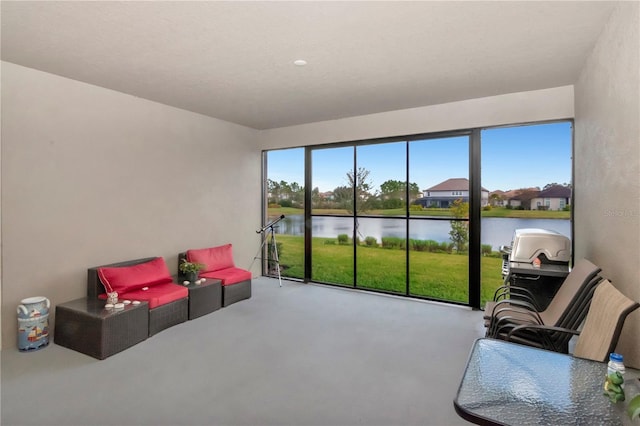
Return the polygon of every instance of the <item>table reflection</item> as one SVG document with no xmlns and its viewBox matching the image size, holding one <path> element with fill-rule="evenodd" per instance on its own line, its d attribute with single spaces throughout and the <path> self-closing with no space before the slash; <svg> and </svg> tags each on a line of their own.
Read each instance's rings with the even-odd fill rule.
<svg viewBox="0 0 640 426">
<path fill-rule="evenodd" d="M 606 364 L 498 340 L 478 339 L 474 344 L 454 404 L 457 412 L 465 419 L 480 424 L 514 425 L 543 424 L 563 425 L 568 424 L 596 424 L 619 425 L 623 424 L 620 408 L 611 403 L 601 392 L 606 370 Z"/>
</svg>

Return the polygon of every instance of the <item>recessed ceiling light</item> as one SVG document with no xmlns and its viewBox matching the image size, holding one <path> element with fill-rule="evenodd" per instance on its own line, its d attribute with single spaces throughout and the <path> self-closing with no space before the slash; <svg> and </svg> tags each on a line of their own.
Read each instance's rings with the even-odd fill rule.
<svg viewBox="0 0 640 426">
<path fill-rule="evenodd" d="M 296 66 L 305 66 L 307 63 L 308 62 L 302 59 L 298 59 L 293 62 Z"/>
</svg>

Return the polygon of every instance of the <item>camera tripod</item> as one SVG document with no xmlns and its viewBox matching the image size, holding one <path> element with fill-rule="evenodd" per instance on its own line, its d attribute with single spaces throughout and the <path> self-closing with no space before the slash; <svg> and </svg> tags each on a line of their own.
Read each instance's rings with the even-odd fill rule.
<svg viewBox="0 0 640 426">
<path fill-rule="evenodd" d="M 280 218 L 256 232 L 263 234 L 263 240 L 261 245 L 249 268 L 250 270 L 256 259 L 266 260 L 262 256 L 265 251 L 265 243 L 267 246 L 267 262 L 268 270 L 267 268 L 268 275 L 275 276 L 274 272 L 277 272 L 280 288 L 282 286 L 280 266 L 278 254 L 277 243 L 274 229 L 278 227 L 273 224 L 284 218 L 283 214 Z M 264 231 L 268 231 L 266 235 Z"/>
</svg>

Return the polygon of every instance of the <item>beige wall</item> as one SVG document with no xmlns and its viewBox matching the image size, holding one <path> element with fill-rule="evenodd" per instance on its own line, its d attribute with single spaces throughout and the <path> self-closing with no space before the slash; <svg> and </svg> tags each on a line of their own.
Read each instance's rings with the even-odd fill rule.
<svg viewBox="0 0 640 426">
<path fill-rule="evenodd" d="M 489 97 L 369 115 L 261 131 L 260 135 L 260 144 L 263 149 L 279 148 L 386 137 L 479 127 L 570 118 L 574 117 L 573 86 L 564 86 L 556 88 Z"/>
<path fill-rule="evenodd" d="M 576 250 L 576 256 L 586 257 L 603 268 L 603 275 L 612 280 L 613 284 L 630 298 L 640 302 L 640 110 L 639 105 L 640 83 L 640 36 L 639 32 L 640 12 L 639 2 L 624 2 L 615 10 L 584 67 L 575 88 L 576 117 L 575 122 L 575 232 L 580 238 Z M 640 312 L 636 311 L 626 321 L 618 348 L 625 358 L 625 364 L 640 368 Z"/>
<path fill-rule="evenodd" d="M 176 270 L 178 252 L 191 247 L 203 247 L 230 242 L 234 244 L 235 259 L 239 266 L 249 267 L 260 241 L 254 231 L 260 226 L 260 150 L 255 148 L 257 132 L 251 129 L 76 81 L 3 62 L 2 67 L 2 319 L 2 340 L 4 348 L 16 346 L 16 305 L 25 297 L 40 295 L 48 297 L 53 305 L 86 295 L 86 268 L 101 264 L 148 256 L 164 256 L 171 270 Z"/>
</svg>

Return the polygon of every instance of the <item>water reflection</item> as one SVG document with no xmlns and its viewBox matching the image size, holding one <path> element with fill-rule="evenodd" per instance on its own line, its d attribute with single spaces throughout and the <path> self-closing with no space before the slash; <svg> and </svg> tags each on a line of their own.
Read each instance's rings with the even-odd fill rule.
<svg viewBox="0 0 640 426">
<path fill-rule="evenodd" d="M 493 250 L 497 251 L 501 245 L 510 245 L 514 230 L 524 228 L 540 228 L 556 231 L 570 238 L 570 219 L 533 219 L 511 218 L 482 218 L 482 225 L 481 244 L 491 244 Z M 404 218 L 392 218 L 358 218 L 358 236 L 362 239 L 371 236 L 376 238 L 380 242 L 382 237 L 404 237 L 406 233 L 406 222 Z M 409 238 L 442 242 L 450 242 L 449 233 L 451 229 L 449 220 L 411 220 Z M 353 217 L 320 217 L 314 216 L 312 223 L 312 233 L 314 237 L 336 238 L 338 234 L 347 234 L 351 237 L 354 224 Z M 304 232 L 304 215 L 289 215 L 279 222 L 276 230 L 277 234 L 297 235 L 302 236 Z"/>
</svg>

